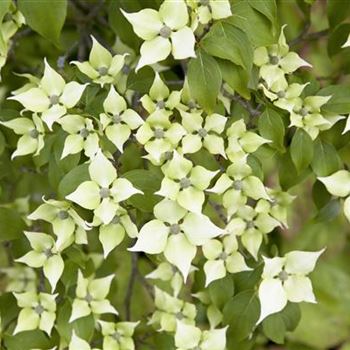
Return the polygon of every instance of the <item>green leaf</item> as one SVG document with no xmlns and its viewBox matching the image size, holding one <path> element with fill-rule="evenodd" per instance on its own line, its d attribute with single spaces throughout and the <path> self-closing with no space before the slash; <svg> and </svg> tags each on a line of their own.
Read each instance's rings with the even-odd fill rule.
<svg viewBox="0 0 350 350">
<path fill-rule="evenodd" d="M 152 68 L 148 66 L 145 66 L 136 73 L 133 69 L 128 76 L 127 83 L 127 88 L 131 90 L 137 91 L 141 93 L 148 93 L 150 88 L 151 87 L 154 80 L 154 76 L 155 76 L 154 72 Z"/>
<path fill-rule="evenodd" d="M 82 164 L 74 168 L 64 176 L 59 184 L 58 189 L 58 193 L 59 197 L 63 199 L 66 196 L 74 191 L 82 182 L 90 180 L 90 178 L 88 170 L 88 164 Z"/>
<path fill-rule="evenodd" d="M 138 209 L 144 212 L 152 212 L 154 206 L 161 198 L 153 193 L 160 189 L 161 178 L 158 174 L 149 170 L 140 169 L 136 169 L 127 172 L 121 176 L 127 179 L 137 188 L 144 192 L 141 194 L 137 194 L 128 199 L 129 203 Z"/>
<path fill-rule="evenodd" d="M 350 32 L 350 25 L 349 23 L 345 23 L 336 27 L 329 37 L 327 46 L 327 50 L 330 57 L 338 53 L 339 52 L 344 53 L 344 48 L 342 48 L 342 46 L 346 41 Z"/>
<path fill-rule="evenodd" d="M 303 170 L 307 168 L 310 164 L 313 158 L 314 148 L 313 142 L 311 138 L 308 133 L 307 133 L 302 129 L 297 129 L 297 130 L 293 137 L 290 148 L 291 158 L 299 174 Z"/>
<path fill-rule="evenodd" d="M 211 113 L 215 107 L 217 96 L 221 87 L 222 81 L 221 71 L 218 64 L 215 59 L 210 56 L 200 48 L 197 52 L 197 56 L 195 59 L 191 59 L 188 68 L 188 81 L 192 96 L 197 100 L 207 113 Z"/>
<path fill-rule="evenodd" d="M 337 85 L 332 85 L 322 89 L 318 93 L 318 95 L 325 96 L 332 96 L 330 100 L 321 108 L 323 112 L 333 113 L 340 114 L 345 114 L 350 113 L 350 100 L 348 91 L 349 87 Z"/>
<path fill-rule="evenodd" d="M 287 332 L 288 331 L 294 331 L 294 330 L 298 325 L 301 319 L 301 314 L 300 307 L 297 303 L 293 303 L 289 302 L 287 305 L 280 313 L 285 324 Z"/>
<path fill-rule="evenodd" d="M 329 201 L 331 197 L 330 193 L 327 190 L 324 184 L 320 181 L 316 181 L 313 186 L 312 191 L 312 195 L 313 201 L 318 209 L 320 209 L 324 207 Z"/>
<path fill-rule="evenodd" d="M 284 342 L 285 335 L 286 331 L 286 326 L 280 313 L 276 313 L 267 317 L 263 322 L 262 324 L 264 333 L 267 338 L 278 344 L 283 344 Z"/>
<path fill-rule="evenodd" d="M 272 24 L 276 24 L 277 13 L 277 9 L 275 0 L 263 0 L 265 1 L 257 0 L 248 0 L 249 5 L 259 12 L 263 14 Z"/>
<path fill-rule="evenodd" d="M 260 312 L 260 305 L 254 290 L 246 290 L 234 296 L 225 306 L 223 311 L 224 319 L 224 323 L 230 325 L 229 332 L 230 337 L 234 338 L 238 341 L 242 340 L 248 336 L 252 331 L 255 325 L 259 318 Z"/>
<path fill-rule="evenodd" d="M 67 10 L 67 0 L 54 0 L 56 1 L 48 0 L 18 0 L 18 7 L 24 16 L 28 25 L 35 31 L 59 47 L 59 42 L 60 34 L 66 18 Z"/>
<path fill-rule="evenodd" d="M 14 336 L 4 336 L 4 342 L 7 349 L 15 350 L 16 349 L 27 350 L 36 349 L 34 348 L 41 349 L 48 349 L 55 345 L 55 340 L 52 336 L 50 339 L 46 336 L 44 332 L 39 330 L 34 330 L 32 331 L 28 331 L 19 333 Z"/>
<path fill-rule="evenodd" d="M 327 7 L 328 19 L 331 27 L 334 28 L 344 20 L 350 15 L 350 2 L 341 0 L 330 0 L 332 1 L 327 1 Z"/>
<path fill-rule="evenodd" d="M 0 1 L 0 21 L 1 23 L 3 19 L 6 14 L 9 10 L 10 4 L 11 4 L 11 0 L 4 0 Z"/>
<path fill-rule="evenodd" d="M 282 152 L 286 151 L 285 150 L 284 143 L 285 130 L 285 126 L 282 118 L 279 113 L 274 110 L 270 108 L 266 108 L 264 112 L 260 116 L 258 120 L 258 126 L 260 135 L 265 138 L 272 141 L 274 141 L 268 145 Z"/>
<path fill-rule="evenodd" d="M 249 76 L 248 72 L 240 66 L 233 63 L 227 60 L 217 59 L 221 72 L 223 80 L 235 91 L 239 94 L 246 99 L 250 99 L 250 92 L 248 88 Z"/>
<path fill-rule="evenodd" d="M 234 283 L 232 278 L 233 277 L 229 275 L 224 278 L 215 281 L 211 283 L 208 287 L 208 291 L 211 299 L 215 306 L 217 306 L 220 310 L 225 304 L 233 296 L 234 292 Z"/>
<path fill-rule="evenodd" d="M 213 56 L 228 60 L 244 68 L 249 71 L 252 67 L 253 55 L 253 51 L 248 36 L 240 29 L 228 23 L 222 22 L 218 22 L 213 25 L 211 29 L 201 41 L 201 47 L 203 47 L 207 53 Z"/>
<path fill-rule="evenodd" d="M 325 142 L 318 138 L 314 144 L 314 157 L 311 164 L 312 169 L 314 173 L 318 176 L 328 176 L 340 169 L 342 163 L 340 158 L 336 150 L 333 145 Z"/>
<path fill-rule="evenodd" d="M 0 242 L 14 240 L 20 238 L 24 229 L 25 229 L 25 224 L 20 215 L 15 209 L 0 207 Z"/>
</svg>

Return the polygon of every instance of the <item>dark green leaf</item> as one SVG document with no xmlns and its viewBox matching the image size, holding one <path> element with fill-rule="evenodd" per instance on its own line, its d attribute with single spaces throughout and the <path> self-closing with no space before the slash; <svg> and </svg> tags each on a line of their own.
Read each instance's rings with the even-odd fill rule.
<svg viewBox="0 0 350 350">
<path fill-rule="evenodd" d="M 350 3 L 349 1 L 337 0 L 331 0 L 327 2 L 328 19 L 331 27 L 335 27 L 344 20 L 350 15 Z"/>
<path fill-rule="evenodd" d="M 250 6 L 261 13 L 266 17 L 267 17 L 272 24 L 276 23 L 277 13 L 277 9 L 275 0 L 263 0 L 265 1 L 257 0 L 248 0 Z"/>
<path fill-rule="evenodd" d="M 266 108 L 264 112 L 260 116 L 258 120 L 258 126 L 260 135 L 267 139 L 273 141 L 269 145 L 275 148 L 281 152 L 285 151 L 284 143 L 285 127 L 282 118 L 279 113 L 274 110 L 270 108 Z"/>
<path fill-rule="evenodd" d="M 299 174 L 303 170 L 307 168 L 310 164 L 313 158 L 314 147 L 313 142 L 309 134 L 302 129 L 298 129 L 294 135 L 291 143 L 290 150 L 291 158 Z"/>
<path fill-rule="evenodd" d="M 151 171 L 142 169 L 138 169 L 136 170 L 132 170 L 122 175 L 127 179 L 137 188 L 144 192 L 141 194 L 137 194 L 133 196 L 127 201 L 135 207 L 145 212 L 152 212 L 154 206 L 161 198 L 153 193 L 160 189 L 161 178 L 155 173 Z"/>
<path fill-rule="evenodd" d="M 322 111 L 335 114 L 345 114 L 350 113 L 350 100 L 348 91 L 349 87 L 337 85 L 332 85 L 322 89 L 318 93 L 318 95 L 327 96 L 332 96 L 330 100 L 322 107 Z"/>
<path fill-rule="evenodd" d="M 127 85 L 128 89 L 140 92 L 141 93 L 148 93 L 149 90 L 153 82 L 154 78 L 154 72 L 152 68 L 148 67 L 144 67 L 141 69 L 136 73 L 135 71 L 131 71 L 128 77 L 127 81 Z"/>
<path fill-rule="evenodd" d="M 1 207 L 0 210 L 0 242 L 14 240 L 21 237 L 22 233 L 25 228 L 25 224 L 18 212 L 14 209 Z"/>
<path fill-rule="evenodd" d="M 240 29 L 228 23 L 222 22 L 216 22 L 207 35 L 202 40 L 201 45 L 210 55 L 231 61 L 231 62 L 244 68 L 249 71 L 252 67 L 253 55 L 253 51 L 248 36 Z"/>
<path fill-rule="evenodd" d="M 35 31 L 58 46 L 61 31 L 65 21 L 67 10 L 67 0 L 57 0 L 53 1 L 49 0 L 18 0 L 18 5 L 19 9 L 23 14 L 28 25 Z"/>
<path fill-rule="evenodd" d="M 63 198 L 69 194 L 76 190 L 76 189 L 82 182 L 90 180 L 90 178 L 88 170 L 88 165 L 86 164 L 82 164 L 73 169 L 64 176 L 61 181 L 58 188 L 58 193 L 59 197 Z"/>
<path fill-rule="evenodd" d="M 252 331 L 255 325 L 258 320 L 260 313 L 260 305 L 254 290 L 246 290 L 234 296 L 225 306 L 223 311 L 224 319 L 224 323 L 229 325 L 230 336 L 235 338 L 238 341 L 242 340 L 248 336 Z"/>
<path fill-rule="evenodd" d="M 343 45 L 346 41 L 350 32 L 350 24 L 348 23 L 338 25 L 329 37 L 327 48 L 327 49 L 329 56 L 333 56 L 339 52 L 344 52 L 344 48 L 342 48 Z"/>
<path fill-rule="evenodd" d="M 325 142 L 320 139 L 316 139 L 314 146 L 314 157 L 311 164 L 312 169 L 317 176 L 327 176 L 335 172 L 341 168 L 341 160 L 334 146 Z"/>
<path fill-rule="evenodd" d="M 218 308 L 222 308 L 227 301 L 233 296 L 234 292 L 234 283 L 232 278 L 233 277 L 229 275 L 219 280 L 213 281 L 213 282 L 209 284 L 208 289 L 209 294 L 212 301 Z"/>
<path fill-rule="evenodd" d="M 219 64 L 223 80 L 235 91 L 239 94 L 246 99 L 250 99 L 250 92 L 248 88 L 249 76 L 248 72 L 241 67 L 227 60 L 217 59 L 217 61 Z"/>
<path fill-rule="evenodd" d="M 280 316 L 281 315 L 287 331 L 294 331 L 294 330 L 298 325 L 300 321 L 301 317 L 301 312 L 300 307 L 297 303 L 293 303 L 289 302 L 285 308 L 280 312 Z"/>
<path fill-rule="evenodd" d="M 262 323 L 263 329 L 265 336 L 274 342 L 278 344 L 283 344 L 284 342 L 285 335 L 286 331 L 286 326 L 280 313 L 276 313 L 267 317 Z"/>
<path fill-rule="evenodd" d="M 214 58 L 210 56 L 200 48 L 197 52 L 197 57 L 191 60 L 188 67 L 188 81 L 192 95 L 199 103 L 203 107 L 207 113 L 211 113 L 215 107 L 217 96 L 221 87 L 222 79 L 221 72 L 218 64 Z"/>
<path fill-rule="evenodd" d="M 313 200 L 317 208 L 320 209 L 324 207 L 329 201 L 331 197 L 330 193 L 327 190 L 323 183 L 319 181 L 316 181 L 312 189 L 312 194 Z"/>
</svg>

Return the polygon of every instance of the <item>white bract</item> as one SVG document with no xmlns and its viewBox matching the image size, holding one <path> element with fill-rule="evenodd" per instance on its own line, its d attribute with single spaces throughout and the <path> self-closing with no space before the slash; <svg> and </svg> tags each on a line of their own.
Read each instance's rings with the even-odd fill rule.
<svg viewBox="0 0 350 350">
<path fill-rule="evenodd" d="M 44 233 L 36 232 L 23 232 L 29 241 L 31 246 L 33 250 L 30 251 L 23 256 L 15 260 L 18 262 L 24 263 L 33 268 L 38 268 L 43 267 L 43 272 L 45 276 L 49 281 L 53 292 L 56 287 L 56 285 L 62 274 L 64 269 L 64 262 L 61 256 L 60 251 L 56 243 L 53 238 L 49 235 Z"/>
<path fill-rule="evenodd" d="M 34 156 L 39 155 L 40 151 L 44 148 L 44 136 L 45 132 L 43 124 L 40 118 L 35 114 L 33 114 L 32 119 L 26 118 L 17 118 L 12 120 L 1 122 L 0 123 L 5 126 L 13 130 L 16 134 L 21 135 L 17 143 L 17 147 L 16 151 L 12 154 L 11 159 L 12 159 L 18 156 L 22 156 L 30 154 L 33 154 Z"/>
<path fill-rule="evenodd" d="M 188 25 L 189 19 L 188 9 L 184 0 L 173 1 L 171 0 L 164 0 L 158 11 L 151 9 L 144 9 L 135 13 L 127 13 L 122 10 L 122 12 L 126 18 L 132 25 L 134 31 L 144 42 L 141 46 L 140 51 L 141 57 L 137 66 L 136 71 L 145 66 L 153 64 L 162 61 L 168 57 L 171 52 L 175 59 L 183 59 L 191 57 L 195 57 L 194 47 L 195 43 L 195 37 L 192 30 Z"/>
<path fill-rule="evenodd" d="M 185 281 L 191 269 L 191 263 L 195 256 L 197 251 L 197 247 L 202 245 L 211 238 L 215 237 L 223 233 L 223 230 L 212 223 L 209 218 L 203 215 L 189 212 L 181 207 L 175 202 L 168 199 L 164 199 L 154 207 L 154 214 L 156 218 L 145 224 L 140 230 L 136 244 L 129 250 L 134 251 L 142 251 L 149 254 L 159 254 L 163 252 L 167 260 L 181 271 Z"/>
<path fill-rule="evenodd" d="M 203 167 L 198 165 L 193 167 L 193 163 L 175 151 L 171 160 L 162 166 L 162 170 L 165 176 L 162 181 L 160 190 L 155 193 L 167 198 L 176 201 L 179 205 L 188 210 L 195 213 L 201 213 L 203 204 L 205 199 L 205 195 L 204 191 L 208 188 L 212 179 L 214 178 L 218 171 L 210 171 Z"/>
<path fill-rule="evenodd" d="M 324 250 L 316 252 L 294 251 L 287 253 L 284 257 L 264 258 L 264 268 L 262 276 L 262 281 L 259 287 L 259 298 L 261 306 L 261 312 L 258 324 L 269 315 L 281 311 L 286 306 L 288 301 L 298 303 L 303 301 L 313 303 L 317 303 L 313 291 L 311 282 L 307 275 L 313 271 L 317 260 Z"/>
<path fill-rule="evenodd" d="M 76 82 L 72 82 L 66 83 L 62 76 L 57 73 L 45 60 L 45 67 L 44 74 L 37 87 L 33 87 L 28 90 L 9 98 L 10 99 L 20 102 L 25 108 L 27 110 L 37 113 L 41 113 L 41 117 L 47 125 L 49 129 L 52 129 L 53 124 L 58 121 L 61 117 L 67 113 L 67 110 L 72 108 L 77 105 L 86 87 L 86 84 L 82 85 Z"/>
<path fill-rule="evenodd" d="M 30 292 L 20 293 L 14 293 L 15 298 L 17 299 L 17 303 L 21 310 L 18 316 L 17 323 L 14 334 L 25 331 L 37 329 L 40 329 L 47 333 L 49 337 L 50 335 L 56 319 L 56 300 L 57 294 L 37 293 L 34 291 Z"/>
<path fill-rule="evenodd" d="M 117 311 L 111 304 L 107 298 L 114 275 L 114 274 L 106 277 L 95 279 L 92 276 L 88 278 L 85 278 L 79 269 L 76 291 L 76 295 L 72 305 L 72 311 L 69 322 L 73 322 L 75 320 L 92 314 L 97 317 L 102 314 L 110 313 L 118 315 Z"/>
<path fill-rule="evenodd" d="M 103 87 L 106 84 L 111 84 L 115 83 L 117 79 L 119 74 L 122 70 L 124 66 L 125 55 L 113 55 L 104 47 L 91 35 L 93 45 L 89 56 L 89 61 L 82 62 L 74 61 L 70 62 L 77 66 L 80 71 L 91 79 L 94 83 L 99 84 Z"/>
<path fill-rule="evenodd" d="M 82 207 L 90 210 L 94 210 L 94 214 L 100 219 L 103 224 L 109 224 L 113 219 L 117 213 L 119 207 L 118 203 L 127 199 L 133 195 L 142 192 L 135 188 L 133 186 L 127 179 L 117 178 L 117 172 L 112 164 L 100 150 L 89 165 L 89 173 L 91 180 L 82 182 L 74 192 L 65 197 L 78 204 Z"/>
<path fill-rule="evenodd" d="M 113 86 L 111 86 L 108 94 L 103 103 L 104 113 L 100 113 L 100 121 L 104 132 L 107 137 L 118 149 L 123 154 L 123 146 L 130 136 L 132 131 L 140 127 L 144 122 L 142 118 L 133 110 L 127 107 L 125 99 L 116 92 Z"/>
</svg>

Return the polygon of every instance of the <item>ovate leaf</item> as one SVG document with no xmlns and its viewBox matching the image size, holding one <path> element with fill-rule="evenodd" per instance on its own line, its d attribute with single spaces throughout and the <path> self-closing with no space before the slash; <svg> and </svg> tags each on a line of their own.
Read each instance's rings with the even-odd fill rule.
<svg viewBox="0 0 350 350">
<path fill-rule="evenodd" d="M 193 96 L 205 110 L 207 113 L 211 113 L 215 109 L 216 99 L 220 89 L 222 81 L 222 75 L 218 64 L 214 58 L 210 56 L 200 48 L 196 53 L 197 57 L 191 60 L 188 67 L 188 82 Z"/>
<path fill-rule="evenodd" d="M 314 156 L 311 165 L 312 169 L 317 176 L 328 176 L 340 169 L 341 165 L 341 160 L 334 146 L 319 139 L 317 139 L 314 144 Z"/>
<path fill-rule="evenodd" d="M 293 137 L 290 148 L 291 158 L 298 172 L 299 173 L 308 167 L 312 160 L 313 156 L 314 149 L 313 142 L 309 134 L 302 129 L 297 129 L 297 130 Z"/>
<path fill-rule="evenodd" d="M 9 208 L 5 208 L 1 207 L 0 210 L 0 242 L 14 240 L 22 236 L 22 232 L 25 228 L 25 224 L 21 217 L 15 209 Z"/>
</svg>

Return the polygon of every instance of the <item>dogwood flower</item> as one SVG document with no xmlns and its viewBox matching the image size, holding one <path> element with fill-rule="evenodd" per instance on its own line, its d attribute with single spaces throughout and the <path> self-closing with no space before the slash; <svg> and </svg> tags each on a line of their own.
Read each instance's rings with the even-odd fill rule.
<svg viewBox="0 0 350 350">
<path fill-rule="evenodd" d="M 17 299 L 17 303 L 21 310 L 18 316 L 17 323 L 14 334 L 25 331 L 37 329 L 41 329 L 49 335 L 51 335 L 51 331 L 54 325 L 56 317 L 56 302 L 55 300 L 58 294 L 37 293 L 33 291 L 22 293 L 14 293 L 15 298 Z"/>
<path fill-rule="evenodd" d="M 64 262 L 60 254 L 60 251 L 57 247 L 56 243 L 53 238 L 49 235 L 44 233 L 38 232 L 27 232 L 23 232 L 28 239 L 33 250 L 30 251 L 20 258 L 16 259 L 17 262 L 23 263 L 33 268 L 38 268 L 43 267 L 43 272 L 46 278 L 48 279 L 53 292 L 57 286 L 56 285 L 62 274 L 64 269 Z"/>
<path fill-rule="evenodd" d="M 133 195 L 142 192 L 134 187 L 127 179 L 117 178 L 117 171 L 111 163 L 100 150 L 89 165 L 89 173 L 91 180 L 82 182 L 74 192 L 66 196 L 67 199 L 76 203 L 85 209 L 94 210 L 94 215 L 100 219 L 103 224 L 109 224 L 116 215 L 120 205 L 118 203 L 127 199 Z"/>
<path fill-rule="evenodd" d="M 74 330 L 73 331 L 70 343 L 69 344 L 68 350 L 100 350 L 96 348 L 91 348 L 90 344 L 88 342 L 81 338 L 77 336 Z"/>
<path fill-rule="evenodd" d="M 83 85 L 73 81 L 66 84 L 65 80 L 49 65 L 45 59 L 45 67 L 44 74 L 40 82 L 38 87 L 34 87 L 26 91 L 11 97 L 9 99 L 18 101 L 23 105 L 25 109 L 37 113 L 41 113 L 41 117 L 51 131 L 52 125 L 68 112 L 67 110 L 74 107 L 79 101 L 85 89 L 87 84 L 83 84 Z"/>
<path fill-rule="evenodd" d="M 186 0 L 188 6 L 193 10 L 191 15 L 192 23 L 191 27 L 195 30 L 199 23 L 204 25 L 209 23 L 212 20 L 217 20 L 229 17 L 232 15 L 230 4 L 229 0 L 222 0 L 218 1 L 214 0 L 206 0 L 202 1 L 194 0 Z"/>
<path fill-rule="evenodd" d="M 17 134 L 22 136 L 18 139 L 16 151 L 12 154 L 11 159 L 12 159 L 18 156 L 22 156 L 30 154 L 38 155 L 44 146 L 44 136 L 45 132 L 43 124 L 40 118 L 35 114 L 32 115 L 33 120 L 26 118 L 18 118 L 3 122 L 2 120 L 0 123 L 1 124 L 13 130 Z"/>
<path fill-rule="evenodd" d="M 107 322 L 99 320 L 99 324 L 101 327 L 101 332 L 103 336 L 103 347 L 102 345 L 103 350 L 113 349 L 124 350 L 134 350 L 135 348 L 134 342 L 132 338 L 135 329 L 139 322 L 120 322 L 116 323 L 112 322 Z"/>
<path fill-rule="evenodd" d="M 262 281 L 259 287 L 259 298 L 261 306 L 261 311 L 258 323 L 271 314 L 281 311 L 286 305 L 288 301 L 298 303 L 303 301 L 312 303 L 316 303 L 315 297 L 313 293 L 311 282 L 307 275 L 313 271 L 317 260 L 324 250 L 316 252 L 294 251 L 287 253 L 284 257 L 264 258 L 264 268 L 262 276 Z"/>
<path fill-rule="evenodd" d="M 86 156 L 90 158 L 95 156 L 99 149 L 99 137 L 96 131 L 95 131 L 93 123 L 91 119 L 78 115 L 66 115 L 59 120 L 59 122 L 62 127 L 62 129 L 68 133 L 68 135 L 65 140 L 64 147 L 62 153 L 61 160 L 70 154 L 80 153 L 83 149 Z"/>
<path fill-rule="evenodd" d="M 177 350 L 226 350 L 226 333 L 227 327 L 219 329 L 204 330 L 204 331 L 192 325 L 188 325 L 180 321 L 177 321 L 177 326 L 175 336 L 175 345 Z"/>
<path fill-rule="evenodd" d="M 160 327 L 159 331 L 175 332 L 177 323 L 176 324 L 177 319 L 186 324 L 195 325 L 195 319 L 197 312 L 195 305 L 184 301 L 175 297 L 170 295 L 159 288 L 155 287 L 155 305 L 156 309 L 148 323 Z"/>
<path fill-rule="evenodd" d="M 213 281 L 226 277 L 227 272 L 234 273 L 252 270 L 246 264 L 243 256 L 238 251 L 238 244 L 236 236 L 232 234 L 224 237 L 222 242 L 217 239 L 210 240 L 205 243 L 202 248 L 204 256 L 208 259 L 204 265 L 204 271 L 206 275 L 206 287 Z"/>
<path fill-rule="evenodd" d="M 29 267 L 21 266 L 14 266 L 0 269 L 0 273 L 6 274 L 6 283 L 5 292 L 14 292 L 19 293 L 32 291 L 36 291 L 36 287 L 37 277 L 33 269 Z"/>
<path fill-rule="evenodd" d="M 222 195 L 223 206 L 227 209 L 228 216 L 231 217 L 241 206 L 246 204 L 248 197 L 257 200 L 262 198 L 268 200 L 269 198 L 263 183 L 260 179 L 252 174 L 252 170 L 246 162 L 245 157 L 231 164 L 227 169 L 226 172 L 221 175 L 213 187 L 207 191 Z"/>
<path fill-rule="evenodd" d="M 210 171 L 201 166 L 193 166 L 192 162 L 185 158 L 177 152 L 175 151 L 171 160 L 162 166 L 162 170 L 165 176 L 162 181 L 160 190 L 155 193 L 157 194 L 175 201 L 184 208 L 195 213 L 201 213 L 205 197 L 204 191 L 208 188 L 211 181 L 214 178 L 218 171 Z"/>
<path fill-rule="evenodd" d="M 89 61 L 82 62 L 74 61 L 70 62 L 78 67 L 80 71 L 87 76 L 95 83 L 101 85 L 102 87 L 106 84 L 113 84 L 117 79 L 118 75 L 124 67 L 125 55 L 113 55 L 104 47 L 91 35 L 92 43 L 92 47 L 89 56 Z"/>
<path fill-rule="evenodd" d="M 350 172 L 346 170 L 340 170 L 327 177 L 318 177 L 318 180 L 322 182 L 325 186 L 327 188 L 328 192 L 335 196 L 340 197 L 347 197 L 344 202 L 343 210 L 346 217 L 350 223 Z"/>
<path fill-rule="evenodd" d="M 145 41 L 141 46 L 140 51 L 141 57 L 136 69 L 136 71 L 145 66 L 153 64 L 162 61 L 168 57 L 171 52 L 175 59 L 183 59 L 191 57 L 195 57 L 194 47 L 195 43 L 195 37 L 192 30 L 188 25 L 189 19 L 188 10 L 184 0 L 173 1 L 171 0 L 164 0 L 158 11 L 151 9 L 144 9 L 135 13 L 127 13 L 122 10 L 122 13 L 131 24 L 136 35 Z"/>
<path fill-rule="evenodd" d="M 132 221 L 126 210 L 120 206 L 117 207 L 116 213 L 112 220 L 107 224 L 103 224 L 100 219 L 96 216 L 94 217 L 93 226 L 99 226 L 99 239 L 102 245 L 105 259 L 109 254 L 110 252 L 122 242 L 126 233 L 129 237 L 133 238 L 137 237 L 138 233 L 137 227 Z"/>
<path fill-rule="evenodd" d="M 146 278 L 153 279 L 158 279 L 164 281 L 170 282 L 171 287 L 173 290 L 173 294 L 176 298 L 178 296 L 184 283 L 181 273 L 178 268 L 174 266 L 167 262 L 161 262 L 152 272 L 146 275 Z M 196 270 L 195 266 L 191 266 L 189 273 L 190 273 Z"/>
<path fill-rule="evenodd" d="M 237 212 L 232 219 L 228 224 L 226 228 L 226 232 L 234 234 L 237 236 L 241 236 L 241 241 L 243 245 L 253 257 L 257 260 L 257 255 L 263 239 L 264 235 L 271 232 L 274 228 L 280 226 L 280 222 L 268 214 L 268 212 L 260 212 L 253 208 L 247 205 L 240 207 Z"/>
<path fill-rule="evenodd" d="M 182 118 L 182 124 L 188 133 L 182 138 L 182 151 L 184 154 L 189 153 L 194 153 L 198 151 L 203 147 L 213 154 L 219 154 L 225 158 L 226 158 L 224 142 L 223 138 L 220 135 L 224 130 L 227 118 L 217 113 L 212 114 L 204 118 L 201 116 L 201 112 L 193 112 L 191 113 L 179 110 Z"/>
<path fill-rule="evenodd" d="M 137 237 L 137 241 L 133 247 L 128 250 L 133 251 L 142 251 L 149 254 L 159 254 L 164 252 L 165 258 L 179 269 L 186 280 L 191 268 L 191 263 L 196 254 L 197 246 L 203 245 L 206 241 L 223 233 L 223 230 L 212 223 L 209 218 L 201 214 L 188 212 L 173 201 L 165 198 L 154 207 L 154 214 L 156 219 L 151 220 L 142 227 Z"/>
<path fill-rule="evenodd" d="M 266 82 L 268 88 L 273 87 L 273 84 L 277 82 L 285 79 L 284 75 L 291 73 L 303 66 L 311 67 L 311 65 L 300 57 L 296 52 L 289 52 L 289 47 L 286 42 L 284 31 L 285 26 L 283 26 L 279 38 L 278 43 L 265 47 L 259 47 L 254 52 L 254 64 L 260 67 L 259 72 L 260 77 Z"/>
<path fill-rule="evenodd" d="M 70 323 L 77 319 L 90 315 L 91 313 L 96 316 L 107 313 L 118 315 L 117 311 L 106 298 L 109 292 L 111 283 L 115 275 L 111 275 L 106 277 L 95 279 L 91 276 L 89 278 L 85 278 L 79 269 L 76 291 L 76 295 L 72 305 L 72 312 L 69 321 Z"/>
<path fill-rule="evenodd" d="M 228 146 L 226 150 L 226 153 L 230 161 L 233 162 L 237 161 L 245 157 L 247 153 L 252 153 L 256 151 L 260 146 L 271 141 L 266 139 L 262 137 L 256 133 L 251 131 L 247 131 L 246 125 L 243 119 L 241 119 L 231 124 L 231 126 L 227 129 L 226 134 L 228 138 Z"/>
<path fill-rule="evenodd" d="M 103 104 L 104 112 L 100 114 L 100 120 L 103 130 L 107 137 L 118 149 L 123 154 L 123 147 L 125 143 L 129 138 L 132 130 L 134 130 L 141 126 L 144 122 L 142 118 L 133 110 L 127 107 L 125 99 L 116 92 L 112 84 L 110 90 Z"/>
<path fill-rule="evenodd" d="M 163 109 L 172 110 L 178 106 L 180 102 L 181 96 L 181 91 L 174 91 L 170 92 L 168 88 L 160 77 L 158 73 L 159 72 L 155 72 L 155 77 L 152 85 L 149 91 L 149 94 L 143 95 L 140 101 L 147 112 L 151 114 L 158 109 Z"/>
<path fill-rule="evenodd" d="M 172 113 L 163 109 L 164 110 L 157 110 L 150 115 L 142 126 L 137 130 L 136 137 L 137 141 L 143 145 L 145 149 L 156 162 L 160 162 L 165 153 L 173 151 L 177 146 L 183 136 L 187 133 L 181 124 L 174 122 L 170 122 L 169 118 Z"/>
<path fill-rule="evenodd" d="M 45 203 L 41 205 L 27 217 L 31 220 L 43 220 L 52 224 L 54 234 L 57 236 L 56 246 L 58 250 L 63 250 L 74 242 L 78 244 L 87 244 L 87 239 L 86 230 L 90 230 L 91 228 L 79 215 L 69 202 L 65 201 L 59 201 L 51 199 L 47 200 L 43 199 Z"/>
<path fill-rule="evenodd" d="M 267 89 L 264 84 L 259 85 L 263 88 L 264 93 L 271 101 L 275 101 L 274 104 L 282 109 L 286 109 L 286 106 L 290 105 L 293 106 L 293 102 L 295 98 L 299 97 L 304 89 L 309 83 L 303 84 L 294 83 L 283 87 L 273 88 Z"/>
<path fill-rule="evenodd" d="M 295 126 L 304 129 L 310 136 L 314 140 L 318 135 L 320 131 L 329 129 L 338 121 L 345 117 L 339 115 L 326 113 L 321 113 L 321 107 L 330 100 L 331 96 L 309 96 L 305 98 L 296 97 L 287 103 L 284 101 L 276 101 L 275 104 L 279 107 L 287 110 L 290 114 L 290 126 Z"/>
</svg>

